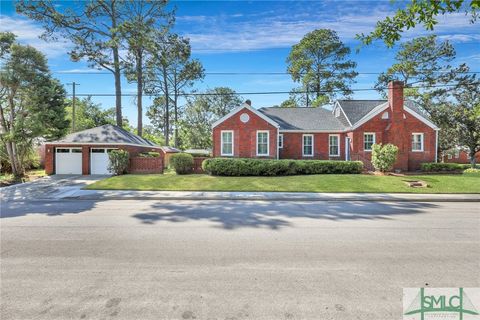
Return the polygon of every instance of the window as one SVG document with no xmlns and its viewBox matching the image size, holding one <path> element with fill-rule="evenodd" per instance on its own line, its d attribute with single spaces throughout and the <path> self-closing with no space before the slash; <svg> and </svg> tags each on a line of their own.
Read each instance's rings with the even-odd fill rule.
<svg viewBox="0 0 480 320">
<path fill-rule="evenodd" d="M 221 131 L 221 155 L 224 156 L 233 156 L 233 131 Z"/>
<path fill-rule="evenodd" d="M 455 149 L 455 158 L 458 159 L 460 155 L 460 150 L 459 149 Z"/>
<path fill-rule="evenodd" d="M 91 149 L 91 153 L 105 153 L 105 149 Z"/>
<path fill-rule="evenodd" d="M 338 156 L 340 155 L 339 136 L 340 135 L 329 135 L 329 155 L 332 156 Z"/>
<path fill-rule="evenodd" d="M 424 134 L 422 133 L 412 133 L 412 151 L 416 151 L 419 152 L 423 151 L 423 138 Z"/>
<path fill-rule="evenodd" d="M 72 149 L 71 152 L 74 153 L 82 153 L 82 149 L 76 148 L 78 149 Z"/>
<path fill-rule="evenodd" d="M 58 148 L 56 150 L 57 153 L 70 153 L 70 149 Z"/>
<path fill-rule="evenodd" d="M 376 140 L 375 133 L 364 133 L 364 151 L 371 151 L 372 149 L 372 145 L 375 144 Z"/>
<path fill-rule="evenodd" d="M 257 131 L 257 156 L 268 156 L 269 154 L 269 131 Z"/>
<path fill-rule="evenodd" d="M 303 134 L 303 143 L 302 147 L 303 151 L 303 156 L 313 156 L 313 135 L 309 134 L 305 134 L 304 136 Z"/>
<path fill-rule="evenodd" d="M 283 148 L 283 134 L 279 134 L 278 139 L 278 148 Z"/>
</svg>

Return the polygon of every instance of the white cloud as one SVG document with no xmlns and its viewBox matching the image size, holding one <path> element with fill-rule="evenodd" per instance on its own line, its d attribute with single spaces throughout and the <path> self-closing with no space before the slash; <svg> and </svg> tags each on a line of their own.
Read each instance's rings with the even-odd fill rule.
<svg viewBox="0 0 480 320">
<path fill-rule="evenodd" d="M 0 15 L 0 31 L 4 32 L 8 31 L 14 33 L 17 37 L 17 41 L 23 44 L 30 45 L 42 52 L 49 58 L 61 56 L 66 54 L 70 46 L 69 42 L 64 42 L 60 41 L 56 42 L 46 42 L 38 37 L 43 33 L 43 28 L 32 21 L 18 16 L 14 17 L 4 15 Z"/>
<path fill-rule="evenodd" d="M 243 19 L 230 19 L 234 16 L 210 16 L 204 19 L 195 26 L 195 31 L 187 31 L 184 35 L 190 38 L 194 51 L 202 53 L 219 53 L 229 51 L 250 51 L 275 48 L 287 48 L 296 43 L 307 33 L 320 28 L 326 28 L 335 30 L 344 42 L 355 42 L 356 35 L 362 33 L 367 34 L 373 30 L 377 22 L 394 13 L 391 7 L 382 4 L 376 7 L 348 8 L 339 7 L 335 15 L 330 11 L 304 9 L 283 13 L 279 12 L 264 14 L 260 17 L 255 14 L 245 14 Z M 471 24 L 469 17 L 462 13 L 444 15 L 439 18 L 439 22 L 435 27 L 435 34 L 439 35 L 439 39 L 447 39 L 453 42 L 468 42 L 479 41 L 480 37 L 478 30 L 478 24 Z M 421 26 L 405 32 L 401 40 L 405 41 L 422 35 L 433 34 Z"/>
</svg>

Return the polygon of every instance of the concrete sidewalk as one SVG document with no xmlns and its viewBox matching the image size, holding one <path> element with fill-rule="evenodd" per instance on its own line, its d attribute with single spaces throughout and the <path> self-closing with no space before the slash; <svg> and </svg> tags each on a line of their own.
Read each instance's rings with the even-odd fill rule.
<svg viewBox="0 0 480 320">
<path fill-rule="evenodd" d="M 440 202 L 444 201 L 449 202 L 480 202 L 480 194 L 418 194 L 396 193 L 325 193 L 281 192 L 204 192 L 182 191 L 139 191 L 117 190 L 77 190 L 62 194 L 58 199 L 101 200 L 188 200 L 263 200 L 270 201 L 274 200 L 279 201 L 411 201 Z"/>
</svg>

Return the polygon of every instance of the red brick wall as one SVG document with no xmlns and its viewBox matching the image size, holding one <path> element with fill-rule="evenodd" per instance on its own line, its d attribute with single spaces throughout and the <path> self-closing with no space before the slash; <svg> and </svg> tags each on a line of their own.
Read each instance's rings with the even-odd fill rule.
<svg viewBox="0 0 480 320">
<path fill-rule="evenodd" d="M 79 145 L 74 144 L 70 145 L 65 145 L 45 144 L 45 168 L 46 174 L 55 174 L 55 148 L 60 147 L 70 148 L 75 147 L 82 147 L 82 174 L 86 175 L 90 174 L 90 148 L 116 148 L 128 151 L 131 157 L 136 155 L 142 152 L 159 152 L 163 162 L 164 152 L 158 147 L 144 147 L 138 146 L 120 145 L 122 146 L 114 145 L 97 145 L 93 144 Z"/>
<path fill-rule="evenodd" d="M 457 158 L 456 159 L 454 151 L 451 155 L 451 157 L 453 158 L 449 159 L 447 154 L 443 156 L 442 162 L 453 163 L 458 163 L 469 164 L 470 162 L 469 156 L 467 152 L 465 151 L 460 151 L 459 153 L 459 157 Z M 478 164 L 480 164 L 480 152 L 478 152 L 475 155 L 477 165 Z"/>
<path fill-rule="evenodd" d="M 340 145 L 340 155 L 329 157 L 329 133 L 319 133 L 297 132 L 283 132 L 283 148 L 280 149 L 280 159 L 320 159 L 325 160 L 332 159 L 345 160 L 345 133 L 339 133 Z M 313 157 L 309 156 L 303 156 L 303 134 L 312 134 L 314 142 Z"/>
<path fill-rule="evenodd" d="M 234 157 L 251 158 L 256 158 L 256 140 L 257 130 L 269 130 L 269 156 L 263 156 L 259 158 L 277 158 L 277 128 L 254 113 L 246 108 L 244 108 L 214 128 L 213 129 L 213 154 L 216 158 L 221 156 L 221 130 L 233 130 L 233 149 Z M 244 123 L 240 121 L 240 114 L 247 113 L 250 118 L 248 122 Z"/>
<path fill-rule="evenodd" d="M 130 157 L 129 173 L 163 173 L 164 166 L 163 165 L 163 157 Z"/>
</svg>

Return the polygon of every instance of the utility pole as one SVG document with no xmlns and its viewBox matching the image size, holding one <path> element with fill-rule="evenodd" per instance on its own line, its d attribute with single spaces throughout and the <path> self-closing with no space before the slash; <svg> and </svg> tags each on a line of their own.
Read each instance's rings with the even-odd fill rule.
<svg viewBox="0 0 480 320">
<path fill-rule="evenodd" d="M 76 109 L 75 109 L 76 91 L 76 86 L 81 84 L 75 83 L 77 82 L 73 82 L 71 83 L 67 83 L 67 85 L 71 85 L 72 87 L 72 97 L 73 95 L 72 104 L 72 132 L 75 132 L 75 115 Z"/>
</svg>

